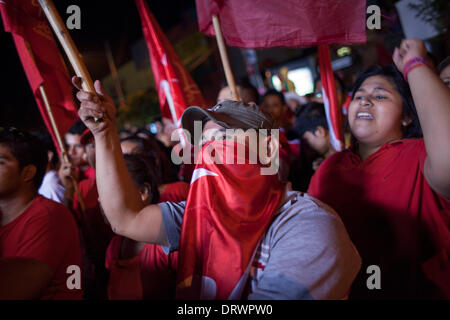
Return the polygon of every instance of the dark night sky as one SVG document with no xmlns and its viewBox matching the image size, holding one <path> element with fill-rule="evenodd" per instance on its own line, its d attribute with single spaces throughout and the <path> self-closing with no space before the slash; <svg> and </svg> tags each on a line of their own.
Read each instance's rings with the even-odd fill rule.
<svg viewBox="0 0 450 320">
<path fill-rule="evenodd" d="M 102 78 L 109 72 L 104 52 L 104 42 L 108 41 L 113 51 L 115 62 L 119 66 L 131 58 L 131 45 L 142 36 L 141 22 L 134 1 L 130 0 L 113 1 L 99 0 L 56 0 L 55 4 L 64 22 L 69 15 L 65 12 L 69 5 L 76 4 L 81 8 L 81 30 L 70 30 L 70 34 L 78 48 L 83 55 L 87 66 L 93 78 Z M 0 46 L 1 50 L 0 69 L 0 126 L 11 125 L 22 128 L 44 128 L 30 88 L 10 34 L 5 32 L 1 22 L 0 33 Z M 182 21 L 184 16 L 195 12 L 195 0 L 153 0 L 148 2 L 150 8 L 163 30 L 167 30 Z"/>
</svg>

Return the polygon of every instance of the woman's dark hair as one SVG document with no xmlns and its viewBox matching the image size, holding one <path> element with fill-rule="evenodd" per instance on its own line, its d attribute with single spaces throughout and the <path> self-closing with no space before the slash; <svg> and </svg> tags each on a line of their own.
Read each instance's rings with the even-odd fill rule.
<svg viewBox="0 0 450 320">
<path fill-rule="evenodd" d="M 367 78 L 374 76 L 383 76 L 393 84 L 402 98 L 402 107 L 403 115 L 409 117 L 412 121 L 404 130 L 403 138 L 422 138 L 422 131 L 417 113 L 411 93 L 409 86 L 404 80 L 402 75 L 394 65 L 381 66 L 377 65 L 369 68 L 358 77 L 354 85 L 352 93 L 352 100 L 356 93 L 356 92 Z"/>
<path fill-rule="evenodd" d="M 128 141 L 132 142 L 137 143 L 138 146 L 133 150 L 132 154 L 138 154 L 144 157 L 150 159 L 148 160 L 154 164 L 158 180 L 162 184 L 170 183 L 178 180 L 176 174 L 171 166 L 170 157 L 164 152 L 163 147 L 153 135 L 148 136 L 148 138 L 143 138 L 137 135 L 133 135 L 120 140 L 121 142 Z"/>
<path fill-rule="evenodd" d="M 149 158 L 139 154 L 125 154 L 124 157 L 127 168 L 133 181 L 138 188 L 143 188 L 147 182 L 150 187 L 150 202 L 155 203 L 159 202 L 160 195 L 158 189 L 159 181 L 155 172 L 156 167 L 155 164 L 150 161 Z"/>
<path fill-rule="evenodd" d="M 261 100 L 261 104 L 263 103 L 266 97 L 271 95 L 278 96 L 282 104 L 286 105 L 286 101 L 284 95 L 284 94 L 274 89 L 269 89 L 263 96 Z"/>
</svg>

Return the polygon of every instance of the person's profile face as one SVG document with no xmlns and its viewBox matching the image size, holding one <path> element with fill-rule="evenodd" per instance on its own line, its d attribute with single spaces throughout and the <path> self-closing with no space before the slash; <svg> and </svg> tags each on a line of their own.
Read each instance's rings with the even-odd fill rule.
<svg viewBox="0 0 450 320">
<path fill-rule="evenodd" d="M 0 199 L 5 195 L 11 194 L 13 191 L 20 187 L 20 180 L 21 174 L 20 166 L 16 158 L 12 154 L 10 149 L 7 145 L 0 144 Z"/>
</svg>

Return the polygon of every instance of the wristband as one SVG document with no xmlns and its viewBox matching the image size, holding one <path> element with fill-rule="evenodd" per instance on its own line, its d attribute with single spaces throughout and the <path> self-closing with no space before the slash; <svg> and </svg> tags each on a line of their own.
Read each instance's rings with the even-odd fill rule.
<svg viewBox="0 0 450 320">
<path fill-rule="evenodd" d="M 425 64 L 420 62 L 420 63 L 413 64 L 413 65 L 408 68 L 404 74 L 405 81 L 407 82 L 408 80 L 407 81 L 407 77 L 409 73 L 409 72 L 417 67 L 424 66 L 428 66 Z"/>
<path fill-rule="evenodd" d="M 419 56 L 411 58 L 407 61 L 403 69 L 403 73 L 413 64 L 419 62 L 424 63 L 422 64 L 427 64 L 424 58 L 420 56 Z"/>
</svg>

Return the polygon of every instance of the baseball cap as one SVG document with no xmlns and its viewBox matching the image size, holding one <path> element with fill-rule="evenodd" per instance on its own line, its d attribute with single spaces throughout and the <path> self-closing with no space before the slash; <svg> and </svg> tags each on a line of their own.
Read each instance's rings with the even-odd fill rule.
<svg viewBox="0 0 450 320">
<path fill-rule="evenodd" d="M 205 109 L 200 107 L 194 106 L 187 108 L 183 113 L 181 119 L 182 127 L 190 133 L 191 137 L 194 137 L 194 121 L 204 121 L 208 119 L 228 129 L 241 129 L 245 130 L 250 129 L 272 129 L 276 128 L 275 121 L 267 114 L 261 111 L 261 109 L 255 104 L 246 104 L 240 101 L 226 100 L 217 104 L 213 107 L 209 109 Z"/>
</svg>

